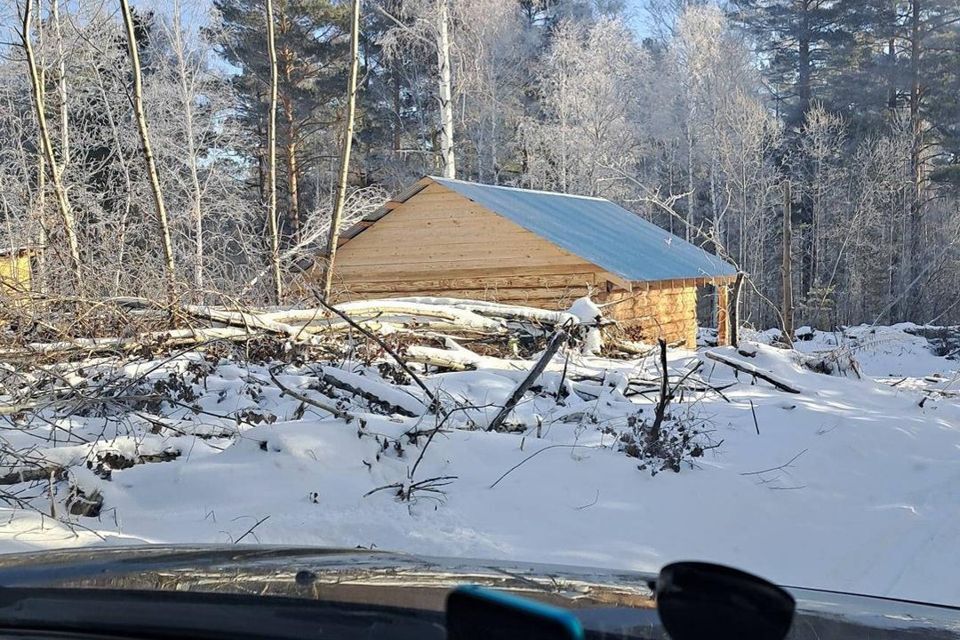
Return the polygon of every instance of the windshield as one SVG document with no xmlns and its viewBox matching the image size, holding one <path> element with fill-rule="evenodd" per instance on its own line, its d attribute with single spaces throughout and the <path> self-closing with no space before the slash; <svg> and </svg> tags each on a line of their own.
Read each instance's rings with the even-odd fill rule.
<svg viewBox="0 0 960 640">
<path fill-rule="evenodd" d="M 780 585 L 960 606 L 960 381 L 960 154 L 960 2 L 952 0 L 149 0 L 9 0 L 0 7 L 0 551 L 70 563 L 53 549 L 182 544 L 253 545 L 394 552 L 500 566 L 528 563 L 654 576 L 668 563 L 693 559 L 741 568 Z"/>
</svg>

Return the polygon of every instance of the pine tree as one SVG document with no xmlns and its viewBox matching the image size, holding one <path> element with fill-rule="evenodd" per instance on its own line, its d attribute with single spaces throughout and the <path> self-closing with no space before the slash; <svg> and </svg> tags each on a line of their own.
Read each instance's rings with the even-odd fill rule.
<svg viewBox="0 0 960 640">
<path fill-rule="evenodd" d="M 280 110 L 277 138 L 284 164 L 285 230 L 294 242 L 298 239 L 304 209 L 302 184 L 307 159 L 336 158 L 334 138 L 329 130 L 340 102 L 348 57 L 347 13 L 342 3 L 326 0 L 281 0 L 275 3 L 275 29 L 279 71 L 278 93 Z M 241 70 L 236 82 L 242 102 L 241 112 L 248 126 L 262 142 L 266 134 L 265 116 L 267 87 L 270 75 L 265 32 L 263 28 L 264 0 L 215 0 L 214 5 L 221 16 L 224 28 L 217 31 L 220 52 L 226 61 Z M 329 172 L 334 163 L 328 162 L 324 165 Z"/>
<path fill-rule="evenodd" d="M 735 0 L 731 18 L 750 32 L 757 42 L 757 52 L 765 69 L 778 110 L 790 128 L 796 130 L 800 128 L 814 101 L 824 101 L 827 97 L 826 88 L 831 77 L 836 75 L 843 57 L 841 53 L 853 40 L 845 20 L 846 8 L 843 0 Z"/>
</svg>

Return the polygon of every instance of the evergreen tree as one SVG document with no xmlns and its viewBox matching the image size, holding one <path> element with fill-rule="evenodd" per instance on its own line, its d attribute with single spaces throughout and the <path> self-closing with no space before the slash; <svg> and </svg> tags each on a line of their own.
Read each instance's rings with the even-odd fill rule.
<svg viewBox="0 0 960 640">
<path fill-rule="evenodd" d="M 344 6 L 331 0 L 282 0 L 275 3 L 275 29 L 279 71 L 278 91 L 280 111 L 277 140 L 283 162 L 283 189 L 286 233 L 296 242 L 303 222 L 304 200 L 303 179 L 307 164 L 321 167 L 321 173 L 332 174 L 337 154 L 334 122 L 343 99 L 344 74 L 346 70 L 348 38 L 345 32 L 347 16 Z M 264 21 L 263 0 L 214 0 L 214 6 L 220 14 L 223 28 L 216 32 L 220 53 L 227 62 L 241 70 L 235 82 L 241 99 L 240 113 L 262 148 L 266 133 L 265 115 L 269 68 Z"/>
<path fill-rule="evenodd" d="M 731 18 L 748 30 L 757 43 L 757 52 L 776 103 L 777 112 L 793 130 L 799 130 L 814 101 L 827 101 L 832 79 L 838 75 L 843 57 L 842 53 L 852 41 L 853 37 L 845 20 L 847 10 L 843 0 L 735 0 Z"/>
</svg>

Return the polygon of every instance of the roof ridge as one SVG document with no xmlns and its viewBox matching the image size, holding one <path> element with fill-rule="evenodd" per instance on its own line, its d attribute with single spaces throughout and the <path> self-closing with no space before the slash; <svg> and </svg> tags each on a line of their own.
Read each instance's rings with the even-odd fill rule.
<svg viewBox="0 0 960 640">
<path fill-rule="evenodd" d="M 577 194 L 570 194 L 558 192 L 532 189 L 520 187 L 514 187 L 503 185 L 494 185 L 451 178 L 429 175 L 428 178 L 441 184 L 444 182 L 452 182 L 479 187 L 512 191 L 516 191 L 526 193 L 588 200 L 614 203 L 606 198 L 594 196 L 589 196 Z"/>
</svg>

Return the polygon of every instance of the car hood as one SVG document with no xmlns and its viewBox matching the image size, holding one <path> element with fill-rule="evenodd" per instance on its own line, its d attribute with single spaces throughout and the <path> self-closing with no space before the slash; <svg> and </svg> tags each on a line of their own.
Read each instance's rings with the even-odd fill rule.
<svg viewBox="0 0 960 640">
<path fill-rule="evenodd" d="M 442 611 L 447 593 L 455 586 L 467 583 L 488 586 L 574 610 L 588 627 L 647 637 L 665 637 L 656 614 L 653 587 L 657 576 L 639 572 L 504 561 L 491 561 L 422 556 L 363 549 L 335 549 L 261 546 L 222 546 L 218 545 L 156 546 L 89 548 L 0 555 L 0 587 L 106 588 L 136 590 L 166 590 L 274 596 Z M 960 608 L 802 588 L 786 587 L 797 600 L 798 613 L 788 638 L 862 638 L 868 630 L 871 638 L 960 638 Z"/>
</svg>

